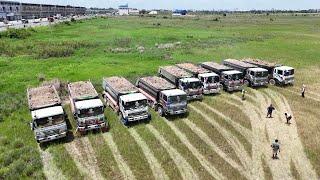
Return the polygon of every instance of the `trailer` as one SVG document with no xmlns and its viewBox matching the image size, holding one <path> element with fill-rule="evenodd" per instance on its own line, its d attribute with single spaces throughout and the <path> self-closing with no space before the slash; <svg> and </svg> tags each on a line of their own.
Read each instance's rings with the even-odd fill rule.
<svg viewBox="0 0 320 180">
<path fill-rule="evenodd" d="M 66 115 L 63 109 L 60 97 L 54 86 L 44 86 L 40 87 L 27 89 L 27 93 L 28 101 L 29 108 L 32 118 L 30 125 L 32 130 L 34 131 L 35 138 L 38 143 L 42 143 L 58 139 L 63 138 L 67 136 L 67 132 Z"/>
<path fill-rule="evenodd" d="M 155 76 L 149 76 L 151 77 L 146 77 L 140 78 L 138 79 L 136 84 L 139 89 L 139 91 L 145 95 L 148 99 L 149 105 L 153 108 L 158 112 L 160 116 L 171 115 L 185 114 L 187 111 L 187 94 L 183 91 L 179 89 L 176 89 L 175 85 L 163 78 Z"/>
<path fill-rule="evenodd" d="M 197 99 L 202 100 L 203 96 L 203 86 L 201 82 L 198 78 L 194 78 L 193 75 L 182 69 L 175 66 L 166 66 L 164 67 L 160 67 L 159 70 L 159 75 L 175 85 L 177 88 L 182 90 L 186 92 L 188 101 L 189 100 L 193 100 Z"/>
<path fill-rule="evenodd" d="M 177 64 L 176 66 L 192 74 L 193 74 L 193 76 L 197 78 L 202 82 L 203 86 L 203 93 L 206 94 L 215 94 L 219 93 L 221 88 L 220 85 L 220 79 L 219 75 L 206 69 L 199 66 L 197 66 L 191 63 L 180 63 L 182 64 Z"/>
<path fill-rule="evenodd" d="M 200 64 L 200 66 L 216 73 L 220 76 L 220 82 L 223 87 L 223 89 L 229 92 L 242 90 L 243 88 L 243 77 L 242 72 L 233 69 L 233 68 L 220 64 L 213 62 L 204 62 Z"/>
<path fill-rule="evenodd" d="M 276 63 L 269 62 L 258 59 L 244 59 L 243 61 L 247 63 L 255 65 L 262 68 L 267 69 L 269 74 L 268 78 L 269 84 L 273 85 L 277 84 L 281 85 L 292 84 L 294 83 L 294 68 L 286 66 L 281 65 Z"/>
<path fill-rule="evenodd" d="M 80 134 L 84 134 L 88 131 L 93 130 L 102 130 L 102 132 L 105 132 L 109 129 L 108 124 L 104 114 L 104 107 L 103 103 L 100 99 L 98 94 L 94 87 L 90 81 L 78 81 L 80 82 L 68 83 L 68 90 L 71 108 L 72 112 L 77 123 L 77 130 Z"/>
<path fill-rule="evenodd" d="M 223 61 L 224 66 L 225 65 L 231 67 L 243 73 L 244 79 L 244 85 L 249 86 L 257 87 L 258 86 L 266 86 L 268 83 L 268 70 L 249 63 L 247 63 L 243 61 L 232 59 L 227 59 Z"/>
<path fill-rule="evenodd" d="M 104 90 L 103 97 L 108 106 L 109 106 L 116 112 L 120 113 L 121 120 L 124 125 L 128 125 L 131 122 L 144 120 L 149 121 L 151 120 L 151 116 L 148 110 L 147 100 L 146 96 L 139 92 L 138 88 L 126 79 L 122 77 L 108 77 L 103 79 L 102 85 Z"/>
</svg>

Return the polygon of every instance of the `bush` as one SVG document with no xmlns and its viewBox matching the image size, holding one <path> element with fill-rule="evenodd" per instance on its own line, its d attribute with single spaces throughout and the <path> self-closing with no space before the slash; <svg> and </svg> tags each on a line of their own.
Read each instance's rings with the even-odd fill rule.
<svg viewBox="0 0 320 180">
<path fill-rule="evenodd" d="M 132 46 L 131 45 L 132 39 L 129 37 L 124 37 L 122 38 L 115 38 L 113 42 L 113 44 L 117 47 L 121 47 L 123 48 Z"/>
<path fill-rule="evenodd" d="M 0 38 L 7 37 L 5 38 L 16 39 L 24 39 L 30 36 L 31 36 L 32 32 L 34 32 L 36 31 L 31 28 L 32 29 L 19 29 L 9 28 L 8 30 L 0 33 Z"/>
</svg>

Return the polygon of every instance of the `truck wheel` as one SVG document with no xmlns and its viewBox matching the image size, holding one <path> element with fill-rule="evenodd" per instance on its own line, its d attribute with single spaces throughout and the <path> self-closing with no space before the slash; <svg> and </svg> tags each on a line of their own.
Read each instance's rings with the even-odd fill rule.
<svg viewBox="0 0 320 180">
<path fill-rule="evenodd" d="M 274 86 L 276 83 L 277 82 L 273 79 L 270 79 L 269 82 L 270 85 Z"/>
<path fill-rule="evenodd" d="M 251 83 L 247 80 L 244 80 L 244 86 L 248 87 L 250 84 Z"/>
<path fill-rule="evenodd" d="M 163 109 L 160 105 L 160 107 L 158 107 L 158 112 L 161 117 L 165 116 L 164 115 Z"/>
</svg>

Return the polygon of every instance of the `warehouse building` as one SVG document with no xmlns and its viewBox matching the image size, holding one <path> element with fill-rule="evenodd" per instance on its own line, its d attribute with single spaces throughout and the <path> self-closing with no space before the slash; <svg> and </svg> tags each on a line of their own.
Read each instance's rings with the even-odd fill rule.
<svg viewBox="0 0 320 180">
<path fill-rule="evenodd" d="M 11 1 L 2 1 L 0 0 L 0 21 L 7 20 L 11 21 L 14 20 L 25 19 L 42 18 L 59 15 L 63 16 L 74 15 L 81 15 L 86 13 L 86 7 L 66 6 L 43 4 L 23 3 Z"/>
</svg>

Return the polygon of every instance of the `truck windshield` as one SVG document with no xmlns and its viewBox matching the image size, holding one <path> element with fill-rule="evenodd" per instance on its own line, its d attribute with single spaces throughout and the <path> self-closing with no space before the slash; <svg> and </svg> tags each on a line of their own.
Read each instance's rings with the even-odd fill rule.
<svg viewBox="0 0 320 180">
<path fill-rule="evenodd" d="M 127 102 L 123 103 L 123 105 L 125 109 L 126 110 L 130 110 L 139 108 L 146 107 L 147 105 L 147 100 L 141 100 L 137 101 Z"/>
<path fill-rule="evenodd" d="M 284 75 L 287 76 L 295 75 L 294 74 L 294 69 L 290 70 L 288 70 L 284 71 Z"/>
<path fill-rule="evenodd" d="M 202 83 L 199 81 L 195 81 L 197 82 L 190 82 L 186 84 L 186 87 L 189 89 L 198 89 L 202 87 Z"/>
<path fill-rule="evenodd" d="M 168 102 L 171 103 L 176 103 L 183 102 L 187 101 L 187 96 L 185 95 L 181 95 L 177 96 L 169 96 L 168 98 Z"/>
<path fill-rule="evenodd" d="M 36 126 L 36 127 L 41 128 L 50 126 L 60 124 L 64 122 L 64 115 L 57 115 L 55 116 L 49 117 L 38 119 L 35 120 Z"/>
<path fill-rule="evenodd" d="M 268 76 L 268 72 L 264 71 L 262 72 L 257 72 L 256 71 L 255 76 L 259 78 L 267 77 Z"/>
<path fill-rule="evenodd" d="M 242 74 L 232 74 L 231 76 L 231 80 L 239 80 L 243 79 L 242 76 Z"/>
<path fill-rule="evenodd" d="M 78 117 L 81 118 L 89 117 L 98 115 L 103 114 L 103 107 L 95 107 L 97 108 L 83 109 L 79 110 Z"/>
<path fill-rule="evenodd" d="M 221 79 L 217 76 L 214 76 L 210 77 L 202 78 L 204 83 L 208 84 L 215 83 L 219 82 L 220 80 Z"/>
</svg>

